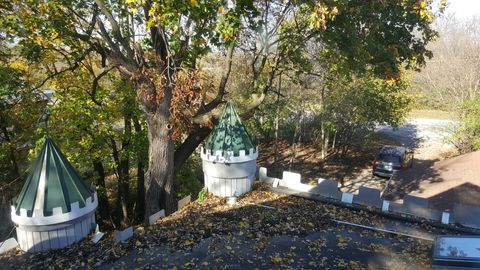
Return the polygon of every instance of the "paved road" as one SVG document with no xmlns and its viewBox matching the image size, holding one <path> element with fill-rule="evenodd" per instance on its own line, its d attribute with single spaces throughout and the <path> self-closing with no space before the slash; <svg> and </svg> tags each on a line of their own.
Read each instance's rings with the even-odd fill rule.
<svg viewBox="0 0 480 270">
<path fill-rule="evenodd" d="M 433 162 L 440 159 L 442 154 L 455 148 L 452 144 L 445 142 L 445 137 L 451 135 L 454 126 L 456 122 L 449 120 L 428 119 L 420 118 L 407 120 L 407 123 L 395 129 L 390 126 L 378 126 L 376 130 L 379 134 L 383 134 L 390 139 L 392 145 L 401 145 L 412 148 L 415 152 L 414 166 L 428 166 L 433 164 Z M 361 186 L 365 186 L 382 190 L 387 186 L 388 179 L 372 176 L 370 168 L 364 170 L 357 178 L 347 183 L 343 190 L 350 192 L 355 192 Z"/>
<path fill-rule="evenodd" d="M 389 126 L 380 126 L 377 128 L 377 132 L 391 138 L 393 144 L 403 145 L 414 149 L 415 153 L 415 158 L 418 160 L 433 160 L 438 158 L 441 153 L 447 151 L 453 147 L 452 144 L 445 142 L 445 137 L 451 135 L 454 126 L 456 122 L 449 120 L 428 119 L 418 118 L 409 120 L 406 124 L 394 129 Z"/>
</svg>

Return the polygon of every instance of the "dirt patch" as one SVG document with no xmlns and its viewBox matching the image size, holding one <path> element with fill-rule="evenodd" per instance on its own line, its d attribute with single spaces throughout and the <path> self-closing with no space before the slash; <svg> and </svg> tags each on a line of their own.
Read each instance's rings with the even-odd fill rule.
<svg viewBox="0 0 480 270">
<path fill-rule="evenodd" d="M 259 146 L 259 157 L 257 161 L 259 166 L 267 167 L 268 171 L 268 175 L 281 178 L 283 171 L 293 171 L 302 174 L 302 182 L 316 182 L 319 177 L 331 179 L 345 184 L 357 178 L 366 169 L 371 167 L 371 162 L 374 158 L 379 148 L 387 142 L 383 138 L 379 137 L 364 145 L 353 147 L 345 155 L 335 152 L 331 153 L 324 159 L 321 158 L 321 150 L 319 146 L 311 142 L 295 144 L 295 156 L 291 143 L 285 140 L 279 140 L 277 161 L 275 162 L 274 141 L 263 141 Z"/>
<path fill-rule="evenodd" d="M 418 118 L 434 119 L 445 120 L 458 120 L 458 116 L 457 113 L 453 112 L 434 110 L 412 110 L 409 114 L 409 118 L 413 119 Z"/>
<path fill-rule="evenodd" d="M 293 156 L 293 149 L 291 143 L 285 140 L 280 140 L 277 159 L 275 163 L 274 143 L 272 140 L 262 142 L 259 147 L 261 152 L 258 161 L 259 166 L 268 167 L 268 175 L 281 178 L 284 170 L 299 172 L 302 176 L 302 182 L 316 184 L 316 179 L 320 177 L 332 179 L 340 183 L 342 191 L 355 192 L 362 186 L 384 190 L 390 179 L 373 176 L 371 172 L 371 162 L 382 145 L 401 145 L 412 148 L 415 153 L 414 167 L 429 167 L 435 162 L 457 154 L 452 144 L 445 142 L 444 138 L 450 134 L 456 121 L 441 119 L 411 118 L 403 125 L 395 129 L 389 126 L 378 126 L 375 135 L 351 148 L 347 154 L 343 156 L 337 153 L 330 154 L 325 159 L 321 158 L 319 146 L 312 142 L 300 143 L 295 144 L 295 156 Z M 409 184 L 396 187 L 404 188 L 397 194 L 406 194 L 414 190 L 416 186 Z"/>
</svg>

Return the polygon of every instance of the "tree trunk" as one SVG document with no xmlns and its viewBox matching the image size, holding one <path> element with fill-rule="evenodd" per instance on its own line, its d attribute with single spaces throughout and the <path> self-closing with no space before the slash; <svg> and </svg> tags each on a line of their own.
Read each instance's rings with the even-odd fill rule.
<svg viewBox="0 0 480 270">
<path fill-rule="evenodd" d="M 289 171 L 291 171 L 291 169 L 295 160 L 296 156 L 296 148 L 297 136 L 299 128 L 299 124 L 296 124 L 295 127 L 294 133 L 292 141 L 292 146 L 291 151 L 292 151 L 289 163 Z"/>
<path fill-rule="evenodd" d="M 325 159 L 327 149 L 325 148 L 327 147 L 325 143 L 325 129 L 323 120 L 322 119 L 321 126 L 321 141 L 320 139 L 321 147 L 321 158 L 322 160 Z"/>
<path fill-rule="evenodd" d="M 326 131 L 325 134 L 324 143 L 323 148 L 325 152 L 324 155 L 323 159 L 324 158 L 328 155 L 328 150 L 330 135 L 329 131 Z"/>
<path fill-rule="evenodd" d="M 12 144 L 10 144 L 10 153 L 12 168 L 13 177 L 16 178 L 20 176 L 20 173 L 18 165 L 16 161 L 15 152 L 15 147 L 12 146 Z"/>
<path fill-rule="evenodd" d="M 122 210 L 124 217 L 124 221 L 128 226 L 130 221 L 128 211 L 128 203 L 130 200 L 130 191 L 129 187 L 130 179 L 130 175 L 129 171 L 130 167 L 130 157 L 129 153 L 128 148 L 132 135 L 132 129 L 131 120 L 129 115 L 124 115 L 124 132 L 122 140 L 122 152 L 119 166 L 120 176 L 122 179 L 121 183 L 122 187 L 121 186 L 122 200 Z"/>
<path fill-rule="evenodd" d="M 347 129 L 349 128 L 345 129 L 344 128 L 343 137 L 343 143 L 341 153 L 341 159 L 345 159 L 348 153 L 349 147 L 351 143 L 352 132 L 351 129 Z"/>
<path fill-rule="evenodd" d="M 121 160 L 114 138 L 109 138 L 111 139 L 112 153 L 116 166 L 116 171 L 118 176 L 117 195 L 117 205 L 118 213 L 121 213 L 120 219 L 123 224 L 120 225 L 124 226 L 128 226 L 130 223 L 128 212 L 127 198 L 128 192 L 124 189 L 129 186 L 124 183 L 126 182 L 128 183 L 129 174 L 128 176 L 128 168 L 129 164 L 128 159 L 122 158 Z"/>
<path fill-rule="evenodd" d="M 320 102 L 321 114 L 320 116 L 321 118 L 321 160 L 325 159 L 328 145 L 328 141 L 326 144 L 325 141 L 325 119 L 324 115 L 325 99 L 325 86 L 323 86 L 321 90 L 321 104 Z"/>
<path fill-rule="evenodd" d="M 93 166 L 94 170 L 98 175 L 96 180 L 98 200 L 98 204 L 100 219 L 99 221 L 101 222 L 104 220 L 110 220 L 110 215 L 109 204 L 108 199 L 106 193 L 105 176 L 105 172 L 103 164 L 100 160 L 94 160 L 93 162 Z"/>
<path fill-rule="evenodd" d="M 185 162 L 194 152 L 197 148 L 208 136 L 212 130 L 209 126 L 203 126 L 195 125 L 191 133 L 184 141 L 176 150 L 174 156 L 174 170 L 176 174 Z"/>
<path fill-rule="evenodd" d="M 290 171 L 296 158 L 296 145 L 297 143 L 301 143 L 302 137 L 302 132 L 303 112 L 303 107 L 304 103 L 302 101 L 302 110 L 301 108 L 300 113 L 299 120 L 296 122 L 295 127 L 294 134 L 292 142 L 292 153 L 289 164 L 289 169 Z"/>
<path fill-rule="evenodd" d="M 279 121 L 278 110 L 277 110 L 274 121 L 274 166 L 277 167 L 278 157 L 278 137 Z"/>
<path fill-rule="evenodd" d="M 170 139 L 169 132 L 172 127 L 169 121 L 169 115 L 168 110 L 160 110 L 153 114 L 146 114 L 148 128 L 149 150 L 149 161 L 148 170 L 145 177 L 146 205 L 146 222 L 149 216 L 163 209 L 169 214 L 173 213 L 176 209 L 175 204 L 175 195 L 173 186 L 174 164 L 174 145 L 172 140 Z"/>
<path fill-rule="evenodd" d="M 160 89 L 145 70 L 139 70 L 139 72 L 144 74 L 134 79 L 134 85 L 137 91 L 137 98 L 146 121 L 148 138 L 148 170 L 145 175 L 145 215 L 144 222 L 148 225 L 148 218 L 153 214 L 163 209 L 167 215 L 172 213 L 176 210 L 175 203 L 176 198 L 173 185 L 174 173 L 174 141 L 171 140 L 171 136 L 173 125 L 170 121 L 171 115 L 173 91 L 174 84 L 172 78 L 174 71 L 169 69 L 170 67 L 166 65 L 164 77 L 166 80 Z"/>
<path fill-rule="evenodd" d="M 336 144 L 337 132 L 336 130 L 334 133 L 334 135 L 331 149 L 332 153 L 334 153 Z"/>
<path fill-rule="evenodd" d="M 280 101 L 281 81 L 281 74 L 279 77 L 278 88 L 276 104 L 275 118 L 274 121 L 274 134 L 275 138 L 274 145 L 274 166 L 277 167 L 278 157 L 278 140 L 279 120 L 280 106 L 279 101 Z"/>
<path fill-rule="evenodd" d="M 121 158 L 119 171 L 122 173 L 120 173 L 120 177 L 121 181 L 119 181 L 120 195 L 121 208 L 123 216 L 123 222 L 125 226 L 126 226 L 130 225 L 130 221 L 128 208 L 129 196 L 129 178 L 130 180 L 129 171 L 129 162 L 128 157 L 123 157 Z"/>
<path fill-rule="evenodd" d="M 12 142 L 10 138 L 9 133 L 6 127 L 2 127 L 2 129 L 5 140 L 9 145 L 9 151 L 11 163 L 12 167 L 11 166 L 12 172 L 12 178 L 16 178 L 20 176 L 20 171 L 18 165 L 16 161 L 15 152 L 15 143 Z"/>
<path fill-rule="evenodd" d="M 139 161 L 138 163 L 137 161 L 137 176 L 136 205 L 134 214 L 135 218 L 135 220 L 139 222 L 142 221 L 142 220 L 145 215 L 145 187 L 144 189 L 145 181 L 145 175 L 143 161 Z"/>
<path fill-rule="evenodd" d="M 136 195 L 136 199 L 134 215 L 137 222 L 141 222 L 145 215 L 145 188 L 144 186 L 145 182 L 144 159 L 143 151 L 140 149 L 137 155 L 137 176 Z M 141 134 L 142 129 L 138 119 L 133 120 L 135 131 L 137 134 Z"/>
</svg>

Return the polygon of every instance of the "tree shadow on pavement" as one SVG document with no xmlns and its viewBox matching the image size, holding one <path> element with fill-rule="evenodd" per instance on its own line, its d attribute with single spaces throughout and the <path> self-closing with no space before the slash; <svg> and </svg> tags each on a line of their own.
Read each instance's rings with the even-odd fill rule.
<svg viewBox="0 0 480 270">
<path fill-rule="evenodd" d="M 452 210 L 455 203 L 480 207 L 480 186 L 472 184 L 467 182 L 449 189 L 440 193 L 435 195 L 428 198 L 430 207 L 443 211 Z"/>
<path fill-rule="evenodd" d="M 417 126 L 409 123 L 401 126 L 397 128 L 394 128 L 390 126 L 381 126 L 376 129 L 378 133 L 386 136 L 392 140 L 396 145 L 408 147 L 413 149 L 421 147 L 419 146 L 425 141 L 418 136 L 418 130 Z"/>
<path fill-rule="evenodd" d="M 417 161 L 412 169 L 400 173 L 393 182 L 391 187 L 387 193 L 386 198 L 392 200 L 399 199 L 408 194 L 428 199 L 430 206 L 442 211 L 448 210 L 452 210 L 455 203 L 480 207 L 480 178 L 478 177 L 480 170 L 478 160 L 480 160 L 480 151 L 478 151 L 443 160 L 429 160 Z"/>
<path fill-rule="evenodd" d="M 432 167 L 437 160 L 420 160 L 414 159 L 413 167 L 402 171 L 401 171 L 395 176 L 393 178 L 385 192 L 384 198 L 392 201 L 401 199 L 407 194 L 414 192 L 422 192 L 421 183 L 423 181 L 438 182 L 442 182 L 443 180 L 440 176 Z"/>
</svg>

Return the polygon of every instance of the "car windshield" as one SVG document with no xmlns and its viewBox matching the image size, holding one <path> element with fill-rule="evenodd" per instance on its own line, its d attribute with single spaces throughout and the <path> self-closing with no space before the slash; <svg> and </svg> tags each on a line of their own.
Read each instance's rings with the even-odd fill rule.
<svg viewBox="0 0 480 270">
<path fill-rule="evenodd" d="M 380 154 L 378 159 L 384 162 L 400 163 L 400 156 L 396 155 L 388 154 Z"/>
</svg>

